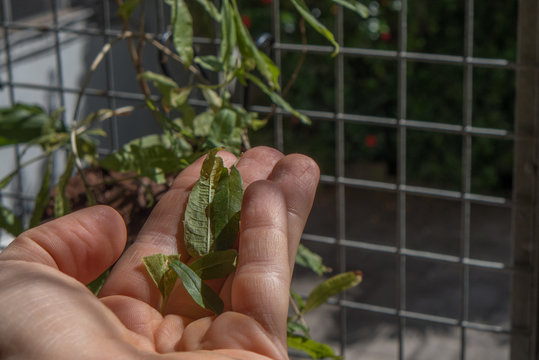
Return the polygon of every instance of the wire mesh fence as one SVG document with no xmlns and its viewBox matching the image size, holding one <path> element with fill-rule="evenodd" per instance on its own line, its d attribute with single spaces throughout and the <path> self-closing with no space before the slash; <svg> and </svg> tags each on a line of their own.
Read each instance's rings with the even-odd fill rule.
<svg viewBox="0 0 539 360">
<path fill-rule="evenodd" d="M 279 109 L 265 128 L 251 135 L 252 144 L 270 144 L 287 153 L 298 151 L 311 155 L 320 165 L 322 173 L 317 199 L 303 238 L 305 244 L 321 254 L 328 265 L 337 271 L 363 270 L 364 284 L 331 301 L 313 319 L 313 332 L 351 359 L 480 359 L 531 359 L 537 356 L 537 210 L 536 206 L 538 101 L 539 5 L 533 0 L 490 2 L 483 0 L 451 0 L 432 2 L 421 0 L 368 1 L 370 16 L 361 22 L 330 1 L 312 5 L 316 14 L 333 27 L 341 52 L 332 58 L 332 47 L 307 29 L 304 34 L 287 1 L 254 1 L 247 7 L 244 19 L 254 35 L 268 33 L 271 39 L 270 54 L 281 69 L 283 81 L 294 75 L 297 61 L 305 61 L 286 99 L 314 120 L 309 128 Z M 52 110 L 62 106 L 71 115 L 85 70 L 101 47 L 121 32 L 114 5 L 108 1 L 48 1 L 31 8 L 23 1 L 2 0 L 1 80 L 0 103 L 5 106 L 30 99 Z M 85 110 L 142 103 L 145 98 L 136 90 L 126 48 L 112 49 L 85 91 Z M 135 137 L 159 130 L 144 112 L 126 122 L 117 118 L 107 123 L 108 140 L 101 146 L 104 154 Z M 2 203 L 24 214 L 31 205 L 38 187 L 32 181 L 42 170 L 38 165 L 22 175 L 0 194 Z M 148 2 L 147 30 L 157 37 L 166 31 L 165 9 L 161 1 Z M 241 98 L 253 111 L 268 114 L 272 108 L 253 88 Z M 17 147 L 1 151 L 2 175 L 25 160 Z M 314 278 L 297 268 L 293 286 L 307 291 Z M 203 29 L 195 40 L 199 48 L 218 46 L 211 37 L 212 29 Z M 156 61 L 156 53 L 150 51 L 145 56 Z"/>
</svg>

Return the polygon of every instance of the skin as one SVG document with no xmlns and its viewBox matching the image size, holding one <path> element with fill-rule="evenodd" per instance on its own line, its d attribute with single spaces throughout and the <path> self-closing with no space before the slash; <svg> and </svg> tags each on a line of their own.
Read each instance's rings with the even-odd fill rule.
<svg viewBox="0 0 539 360">
<path fill-rule="evenodd" d="M 287 359 L 286 330 L 289 290 L 296 250 L 308 215 L 310 211 L 319 177 L 319 169 L 311 159 L 298 154 L 285 156 L 274 149 L 261 147 L 248 150 L 237 163 L 246 187 L 241 216 L 238 268 L 224 280 L 213 280 L 207 283 L 219 292 L 225 304 L 225 312 L 216 317 L 196 305 L 179 282 L 170 296 L 163 315 L 157 310 L 161 305 L 160 294 L 143 266 L 142 257 L 158 253 L 170 254 L 179 253 L 183 261 L 190 261 L 183 245 L 183 213 L 190 190 L 198 178 L 202 158 L 181 173 L 147 220 L 135 243 L 122 254 L 126 238 L 125 224 L 118 213 L 106 206 L 91 207 L 52 221 L 27 231 L 14 240 L 0 255 L 0 358 L 33 359 L 190 359 L 202 360 L 239 359 Z M 84 286 L 117 261 L 98 298 Z M 228 168 L 237 160 L 231 153 L 219 152 Z"/>
</svg>

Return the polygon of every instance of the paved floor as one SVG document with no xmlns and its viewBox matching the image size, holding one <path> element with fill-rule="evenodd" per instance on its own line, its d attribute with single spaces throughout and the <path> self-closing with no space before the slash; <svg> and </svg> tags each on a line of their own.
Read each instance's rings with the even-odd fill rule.
<svg viewBox="0 0 539 360">
<path fill-rule="evenodd" d="M 406 258 L 406 310 L 458 320 L 462 310 L 462 272 L 459 264 L 413 258 Z M 460 238 L 461 204 L 457 201 L 408 196 L 406 208 L 406 235 L 407 247 L 414 250 L 431 252 L 457 257 L 461 254 L 462 243 Z M 346 192 L 346 240 L 361 241 L 382 245 L 393 246 L 397 240 L 395 194 L 354 189 Z M 365 280 L 356 288 L 347 292 L 345 299 L 392 309 L 398 305 L 398 258 L 394 254 L 360 249 L 346 248 L 346 270 L 363 270 Z M 347 340 L 346 359 L 398 360 L 398 325 L 395 317 L 357 310 L 347 310 L 345 331 Z M 469 320 L 479 323 L 507 327 L 509 323 L 511 277 L 497 272 L 475 267 L 470 269 L 469 306 Z M 473 258 L 501 263 L 509 261 L 511 210 L 506 208 L 472 205 L 470 221 L 471 225 L 470 253 Z M 406 324 L 404 343 L 404 360 L 460 359 L 461 337 L 460 328 L 409 320 Z M 467 330 L 466 335 L 465 359 L 487 359 L 502 360 L 509 359 L 509 337 L 503 335 Z M 335 189 L 330 186 L 320 189 L 306 233 L 335 237 L 337 219 L 331 215 L 335 210 Z M 309 317 L 313 338 L 331 344 L 338 350 L 341 324 L 339 313 L 335 307 L 325 306 L 317 313 Z M 335 269 L 339 269 L 337 248 L 333 245 L 304 241 L 305 245 L 322 255 L 326 264 Z M 305 295 L 321 279 L 298 267 L 292 287 Z"/>
</svg>

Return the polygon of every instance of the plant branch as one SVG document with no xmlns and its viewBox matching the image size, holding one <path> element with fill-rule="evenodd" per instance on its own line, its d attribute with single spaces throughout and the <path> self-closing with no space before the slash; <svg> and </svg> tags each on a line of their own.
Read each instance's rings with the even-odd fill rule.
<svg viewBox="0 0 539 360">
<path fill-rule="evenodd" d="M 306 58 L 307 52 L 306 48 L 307 42 L 307 38 L 306 31 L 305 22 L 304 18 L 301 18 L 299 24 L 301 34 L 302 44 L 303 45 L 302 50 L 300 57 L 297 62 L 294 70 L 289 80 L 283 89 L 281 93 L 281 97 L 285 98 L 288 93 L 295 82 L 304 63 Z M 267 122 L 275 113 L 277 105 L 273 104 L 270 113 L 267 114 L 264 120 Z"/>
<path fill-rule="evenodd" d="M 108 109 L 101 114 L 97 113 L 89 124 L 80 126 L 75 129 L 76 135 L 80 135 L 89 129 L 89 127 L 97 122 L 102 122 L 112 117 L 117 116 L 127 115 L 134 111 L 136 107 L 134 106 L 126 106 L 116 109 Z"/>
<path fill-rule="evenodd" d="M 291 295 L 290 297 L 290 301 L 292 308 L 296 315 L 295 319 L 299 320 L 303 326 L 307 327 L 307 324 L 304 318 L 295 301 Z"/>
<path fill-rule="evenodd" d="M 0 184 L 5 185 L 6 185 L 10 182 L 12 177 L 16 175 L 22 168 L 35 162 L 46 158 L 54 151 L 47 151 L 42 154 L 24 162 L 19 164 L 16 168 L 16 169 L 11 172 L 7 175 L 0 179 Z"/>
<path fill-rule="evenodd" d="M 144 34 L 145 32 L 145 7 L 146 3 L 145 0 L 141 0 L 140 5 L 141 11 L 140 9 L 139 20 L 139 31 L 140 35 L 138 44 L 137 49 L 137 58 L 139 62 L 142 57 L 142 51 L 144 46 L 145 40 Z"/>
<path fill-rule="evenodd" d="M 185 64 L 183 60 L 175 53 L 166 46 L 156 40 L 149 34 L 145 34 L 146 41 L 148 41 L 159 50 L 163 52 L 166 55 L 170 57 L 174 60 L 182 64 Z M 208 81 L 195 66 L 191 65 L 187 68 L 195 75 L 200 82 L 204 84 L 208 84 Z"/>
<path fill-rule="evenodd" d="M 127 40 L 128 49 L 132 59 L 137 75 L 141 75 L 143 73 L 143 69 L 139 54 L 131 36 Z M 151 94 L 148 84 L 144 78 L 137 76 L 141 90 L 146 98 L 150 98 Z M 129 32 L 129 19 L 122 17 L 122 24 L 123 32 Z M 122 5 L 124 0 L 115 0 L 119 9 Z M 145 13 L 142 9 L 140 13 Z M 144 1 L 141 2 L 144 3 Z"/>
</svg>

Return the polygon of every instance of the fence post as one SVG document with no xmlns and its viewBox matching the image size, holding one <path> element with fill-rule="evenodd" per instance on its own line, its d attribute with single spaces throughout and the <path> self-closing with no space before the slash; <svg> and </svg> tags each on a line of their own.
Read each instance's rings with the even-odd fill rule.
<svg viewBox="0 0 539 360">
<path fill-rule="evenodd" d="M 535 0 L 519 0 L 518 27 L 518 56 L 515 116 L 515 150 L 513 198 L 513 265 L 515 269 L 512 286 L 511 323 L 512 330 L 511 343 L 511 360 L 535 359 L 537 355 L 538 291 L 538 239 L 539 209 L 537 203 L 538 177 L 538 167 L 539 105 L 539 3 Z"/>
</svg>

